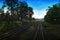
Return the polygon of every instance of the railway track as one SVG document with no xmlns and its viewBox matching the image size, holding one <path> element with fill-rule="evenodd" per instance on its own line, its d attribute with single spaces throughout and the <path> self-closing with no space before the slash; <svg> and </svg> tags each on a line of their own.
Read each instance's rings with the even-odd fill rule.
<svg viewBox="0 0 60 40">
<path fill-rule="evenodd" d="M 27 27 L 26 27 L 22 29 L 18 28 L 15 29 L 5 33 L 0 35 L 0 40 L 19 40 L 19 36 L 21 32 L 25 32 L 24 31 L 29 29 L 31 25 L 34 25 L 35 29 L 34 28 L 33 33 L 31 39 L 32 40 L 57 40 L 55 36 L 48 31 L 47 30 L 41 22 L 37 22 L 35 23 L 36 22 L 32 23 L 28 24 L 30 25 L 25 24 L 25 27 L 27 25 Z"/>
<path fill-rule="evenodd" d="M 43 30 L 42 25 L 40 22 L 38 22 L 34 24 L 35 28 L 34 32 L 32 37 L 34 38 L 31 40 L 44 40 Z"/>
<path fill-rule="evenodd" d="M 44 25 L 45 24 L 40 23 L 42 22 L 37 22 L 39 23 L 35 24 L 35 29 L 33 35 L 33 39 L 31 40 L 60 40 L 60 38 L 59 38 L 52 33 L 47 30 Z"/>
</svg>

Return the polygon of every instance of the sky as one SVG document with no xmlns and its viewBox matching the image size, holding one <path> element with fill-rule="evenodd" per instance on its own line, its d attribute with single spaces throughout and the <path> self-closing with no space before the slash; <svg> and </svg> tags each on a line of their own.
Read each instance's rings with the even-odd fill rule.
<svg viewBox="0 0 60 40">
<path fill-rule="evenodd" d="M 27 2 L 29 6 L 33 8 L 34 15 L 32 17 L 40 19 L 45 17 L 43 16 L 45 16 L 47 11 L 45 10 L 48 9 L 48 6 L 52 6 L 54 4 L 58 3 L 59 0 L 18 0 L 21 1 L 26 1 Z M 0 4 L 0 8 L 2 4 L 2 1 L 0 0 L 1 1 Z"/>
</svg>

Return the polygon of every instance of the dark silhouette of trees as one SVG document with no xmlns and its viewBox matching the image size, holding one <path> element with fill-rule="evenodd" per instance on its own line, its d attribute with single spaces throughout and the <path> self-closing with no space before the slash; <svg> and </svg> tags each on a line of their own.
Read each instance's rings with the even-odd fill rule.
<svg viewBox="0 0 60 40">
<path fill-rule="evenodd" d="M 17 0 L 5 0 L 3 3 L 3 5 L 0 11 L 1 15 L 0 13 L 0 18 L 1 20 L 0 21 L 4 21 L 10 23 L 12 23 L 18 21 L 31 20 L 32 18 L 33 12 L 33 8 L 28 6 L 28 5 L 25 1 L 21 2 L 20 2 Z M 7 9 L 8 9 L 6 13 L 4 13 L 4 8 L 7 7 Z"/>
<path fill-rule="evenodd" d="M 34 15 L 33 8 L 32 7 L 28 7 L 28 12 L 29 20 L 33 19 L 32 18 L 33 13 Z"/>
<path fill-rule="evenodd" d="M 55 24 L 60 23 L 60 7 L 57 7 L 57 5 L 53 5 L 53 7 L 49 7 L 48 12 L 47 10 L 47 14 L 44 19 L 45 21 L 51 23 Z"/>
<path fill-rule="evenodd" d="M 27 19 L 26 18 L 26 17 L 28 9 L 28 4 L 24 1 L 25 2 L 20 2 L 20 14 L 21 20 Z"/>
<path fill-rule="evenodd" d="M 1 22 L 4 21 L 4 10 L 2 9 L 0 9 L 0 20 Z"/>
<path fill-rule="evenodd" d="M 3 7 L 9 6 L 8 7 L 8 9 L 13 10 L 14 10 L 14 9 L 16 6 L 18 2 L 18 0 L 5 0 L 4 3 Z"/>
</svg>

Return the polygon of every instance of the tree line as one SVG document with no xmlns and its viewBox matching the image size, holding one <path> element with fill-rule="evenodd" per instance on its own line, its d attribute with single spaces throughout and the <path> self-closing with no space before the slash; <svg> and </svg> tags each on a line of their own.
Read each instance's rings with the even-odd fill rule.
<svg viewBox="0 0 60 40">
<path fill-rule="evenodd" d="M 1 9 L 0 10 L 0 23 L 3 22 L 8 22 L 8 23 L 12 22 L 12 23 L 16 21 L 19 21 L 30 20 L 31 22 L 32 18 L 33 13 L 34 15 L 33 8 L 28 6 L 27 2 L 23 1 L 23 2 L 16 0 L 5 0 L 3 3 L 3 5 Z M 4 8 L 8 9 L 6 13 L 4 13 Z"/>
<path fill-rule="evenodd" d="M 54 4 L 51 8 L 50 6 L 49 8 L 46 15 L 45 14 L 44 20 L 49 23 L 56 24 L 60 24 L 60 3 L 56 3 L 58 4 Z"/>
</svg>

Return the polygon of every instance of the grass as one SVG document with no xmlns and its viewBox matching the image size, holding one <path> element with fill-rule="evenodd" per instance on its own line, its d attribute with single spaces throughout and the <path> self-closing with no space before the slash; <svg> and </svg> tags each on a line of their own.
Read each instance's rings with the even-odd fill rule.
<svg viewBox="0 0 60 40">
<path fill-rule="evenodd" d="M 12 23 L 2 22 L 4 23 L 0 23 L 0 32 L 6 32 L 15 28 L 19 28 L 17 27 L 22 28 L 24 27 L 20 24 L 22 23 L 16 22 L 17 23 Z"/>
<path fill-rule="evenodd" d="M 0 32 L 6 32 L 10 30 L 12 30 L 16 28 L 22 28 L 20 29 L 25 28 L 23 24 L 22 26 L 22 23 L 19 21 L 14 22 L 16 23 L 10 23 L 4 22 L 0 23 Z M 23 22 L 28 22 L 29 23 L 31 21 L 27 20 Z"/>
<path fill-rule="evenodd" d="M 60 37 L 60 24 L 51 24 L 44 22 L 42 22 L 46 25 L 46 29 L 50 32 L 59 37 Z"/>
</svg>

